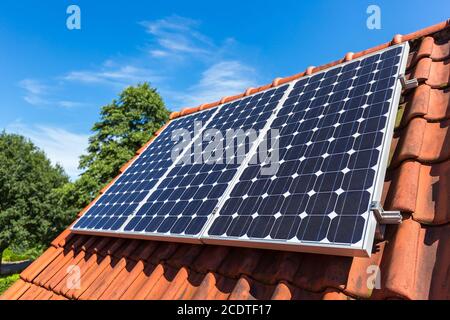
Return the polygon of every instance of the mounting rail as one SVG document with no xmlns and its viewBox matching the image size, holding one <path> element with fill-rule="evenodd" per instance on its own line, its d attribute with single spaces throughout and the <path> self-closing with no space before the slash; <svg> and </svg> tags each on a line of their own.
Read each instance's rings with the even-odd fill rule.
<svg viewBox="0 0 450 320">
<path fill-rule="evenodd" d="M 407 80 L 404 74 L 402 74 L 401 76 L 400 74 L 400 79 L 402 87 L 405 90 L 413 89 L 417 87 L 418 87 L 418 80 L 415 78 Z"/>
<path fill-rule="evenodd" d="M 400 212 L 401 211 L 385 211 L 379 201 L 373 201 L 371 205 L 371 209 L 374 213 L 377 219 L 380 224 L 400 224 L 402 221 L 402 216 Z"/>
</svg>

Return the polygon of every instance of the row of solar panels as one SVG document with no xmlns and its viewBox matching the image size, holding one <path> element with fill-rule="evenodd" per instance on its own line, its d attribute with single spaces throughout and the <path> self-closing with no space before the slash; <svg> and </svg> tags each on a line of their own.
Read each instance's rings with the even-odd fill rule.
<svg viewBox="0 0 450 320">
<path fill-rule="evenodd" d="M 406 43 L 385 50 L 238 100 L 173 120 L 136 160 L 72 227 L 73 232 L 190 242 L 214 243 L 299 251 L 324 252 L 348 255 L 369 255 L 373 241 L 376 221 L 370 207 L 372 201 L 378 201 L 386 164 L 386 160 L 400 91 L 398 77 L 404 72 L 408 50 Z M 183 146 L 173 135 L 187 132 L 191 139 Z M 260 134 L 256 139 L 250 139 L 252 131 Z M 227 136 L 227 131 L 235 134 Z"/>
</svg>

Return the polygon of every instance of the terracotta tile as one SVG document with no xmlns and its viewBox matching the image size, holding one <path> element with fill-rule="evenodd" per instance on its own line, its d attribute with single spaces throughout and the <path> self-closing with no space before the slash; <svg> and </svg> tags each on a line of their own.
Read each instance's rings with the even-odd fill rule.
<svg viewBox="0 0 450 320">
<path fill-rule="evenodd" d="M 449 25 L 449 24 L 448 20 L 446 20 L 431 26 L 419 30 L 403 36 L 403 41 L 407 41 L 415 39 L 418 39 L 425 36 L 432 35 L 438 32 L 443 30 L 443 32 L 447 31 L 445 30 Z"/>
<path fill-rule="evenodd" d="M 57 249 L 54 247 L 50 247 L 38 258 L 27 268 L 20 274 L 21 278 L 29 282 L 30 282 L 47 266 L 51 263 L 59 256 L 63 249 Z"/>
<path fill-rule="evenodd" d="M 233 248 L 227 256 L 226 260 L 224 260 L 220 267 L 216 269 L 218 273 L 227 277 L 236 279 L 240 277 L 240 275 L 244 274 L 248 275 L 253 273 L 257 265 L 261 263 L 260 258 L 264 256 L 264 253 L 272 253 L 271 251 L 267 252 L 262 252 L 262 250 L 258 250 L 247 248 Z"/>
<path fill-rule="evenodd" d="M 408 61 L 408 68 L 414 67 L 420 59 L 425 58 L 430 58 L 432 54 L 434 45 L 434 38 L 430 36 L 428 36 L 423 39 L 420 43 L 418 50 L 414 50 L 414 51 L 410 53 Z"/>
<path fill-rule="evenodd" d="M 352 300 L 352 298 L 337 290 L 329 289 L 324 294 L 322 298 L 322 300 Z"/>
<path fill-rule="evenodd" d="M 99 266 L 95 265 L 84 279 L 82 277 L 80 282 L 82 287 L 79 289 L 73 289 L 68 291 L 67 296 L 72 298 L 91 299 L 98 299 L 121 271 L 126 268 L 131 268 L 134 266 L 135 262 L 131 260 L 127 261 L 126 257 L 138 247 L 141 242 L 137 240 L 130 240 L 127 245 L 123 246 L 121 250 L 116 250 L 114 255 L 123 257 L 119 259 L 108 256 L 104 258 Z M 101 272 L 95 272 L 100 268 Z"/>
<path fill-rule="evenodd" d="M 101 255 L 104 255 L 106 252 L 107 248 L 109 248 L 116 239 L 111 238 L 107 237 L 103 237 L 105 238 L 99 238 L 99 242 L 98 240 L 90 249 L 89 247 L 89 251 L 92 251 L 93 253 L 97 253 Z"/>
<path fill-rule="evenodd" d="M 253 297 L 250 295 L 250 291 L 251 287 L 250 282 L 248 278 L 243 276 L 238 281 L 232 292 L 229 297 L 229 300 L 249 300 Z"/>
<path fill-rule="evenodd" d="M 232 95 L 234 96 L 229 96 L 222 98 L 221 102 L 223 103 L 227 103 L 241 98 L 245 96 L 245 93 L 240 93 L 242 94 Z"/>
<path fill-rule="evenodd" d="M 432 89 L 431 91 L 429 103 L 430 107 L 428 108 L 428 112 L 425 116 L 426 119 L 434 121 L 439 120 L 446 119 L 450 118 L 450 88 L 443 89 Z"/>
<path fill-rule="evenodd" d="M 401 127 L 405 127 L 409 122 L 414 117 L 427 115 L 429 107 L 431 91 L 442 91 L 437 89 L 431 89 L 431 87 L 426 84 L 420 85 L 414 90 L 405 98 L 408 102 L 406 104 L 405 110 L 402 118 Z"/>
<path fill-rule="evenodd" d="M 69 297 L 85 299 L 96 300 L 104 293 L 114 280 L 127 266 L 131 268 L 136 263 L 133 261 L 128 261 L 124 258 L 118 260 L 114 259 L 98 276 L 82 294 L 78 291 L 74 294 L 69 296 Z"/>
<path fill-rule="evenodd" d="M 65 297 L 60 295 L 54 294 L 53 295 L 50 299 L 51 300 L 69 300 Z"/>
<path fill-rule="evenodd" d="M 450 225 L 439 227 L 422 227 L 419 223 L 410 219 L 405 221 L 398 227 L 391 228 L 390 233 L 391 241 L 386 247 L 385 255 L 383 258 L 381 271 L 382 281 L 382 297 L 404 297 L 410 299 L 449 299 L 450 295 L 450 288 L 448 274 L 450 267 L 450 258 L 448 254 L 448 247 L 450 244 Z"/>
<path fill-rule="evenodd" d="M 450 134 L 449 130 L 450 124 L 450 120 L 444 120 L 444 121 L 433 123 L 427 122 L 425 133 L 420 156 L 420 160 L 424 162 L 436 162 L 446 160 L 450 158 Z"/>
<path fill-rule="evenodd" d="M 238 281 L 229 297 L 229 300 L 267 300 L 271 298 L 273 294 L 275 287 L 274 285 L 269 285 L 263 284 L 251 278 L 246 276 L 242 276 Z"/>
<path fill-rule="evenodd" d="M 215 102 L 203 104 L 200 108 L 200 110 L 204 110 L 212 108 L 217 106 L 220 105 L 220 101 L 215 101 Z"/>
<path fill-rule="evenodd" d="M 118 300 L 126 291 L 136 279 L 141 272 L 143 272 L 145 266 L 143 261 L 133 262 L 128 262 L 127 264 L 120 272 L 117 276 L 111 283 L 107 290 L 105 290 L 99 299 L 106 300 Z"/>
<path fill-rule="evenodd" d="M 210 271 L 216 271 L 222 263 L 226 259 L 228 254 L 230 251 L 230 247 L 220 246 L 205 246 L 205 248 L 193 264 L 193 269 L 198 272 L 202 273 L 206 273 Z"/>
<path fill-rule="evenodd" d="M 396 167 L 403 161 L 410 159 L 416 159 L 423 163 L 428 163 L 444 161 L 450 158 L 450 136 L 449 134 L 450 120 L 443 120 L 439 122 L 427 122 L 423 117 L 418 117 L 412 119 L 406 128 L 395 134 L 396 139 L 400 136 L 398 143 L 394 144 L 395 150 L 390 166 L 391 168 Z"/>
<path fill-rule="evenodd" d="M 164 273 L 164 269 L 163 265 L 159 264 L 158 265 L 148 264 L 144 270 L 136 279 L 126 291 L 120 298 L 122 300 L 132 300 L 130 299 L 139 300 L 143 300 L 147 294 L 155 285 L 155 284 Z"/>
<path fill-rule="evenodd" d="M 48 300 L 53 296 L 53 292 L 44 288 L 40 288 L 40 290 L 38 294 L 35 294 L 35 296 L 33 300 Z"/>
<path fill-rule="evenodd" d="M 409 159 L 414 159 L 418 158 L 421 154 L 421 150 L 427 123 L 425 119 L 418 117 L 420 118 L 414 118 L 411 120 L 406 128 L 401 130 L 401 132 L 396 132 L 393 137 L 399 139 L 391 162 L 390 167 L 396 167 L 403 161 Z"/>
<path fill-rule="evenodd" d="M 72 281 L 75 274 L 73 273 L 78 271 L 74 269 L 74 265 L 78 268 L 81 277 L 80 281 L 82 281 L 85 276 L 89 274 L 89 272 L 92 268 L 96 268 L 103 258 L 103 256 L 97 255 L 95 252 L 91 253 L 82 252 L 74 259 L 63 266 L 49 282 L 44 285 L 60 294 L 66 293 L 69 289 L 67 287 L 76 285 Z"/>
<path fill-rule="evenodd" d="M 154 252 L 149 258 L 148 261 L 153 264 L 158 264 L 162 261 L 168 260 L 176 251 L 179 245 L 179 244 L 176 243 L 160 242 L 159 245 Z"/>
<path fill-rule="evenodd" d="M 80 236 L 82 237 L 77 237 L 73 243 L 72 248 L 77 251 L 81 250 L 86 251 L 87 251 L 97 243 L 100 239 L 99 237 L 93 236 Z M 64 247 L 67 248 L 67 246 Z"/>
<path fill-rule="evenodd" d="M 269 284 L 275 284 L 282 280 L 290 282 L 295 277 L 298 267 L 301 262 L 302 254 L 292 253 L 293 252 L 270 251 L 262 251 L 262 256 L 257 263 L 257 267 L 251 272 L 245 273 L 258 281 Z"/>
<path fill-rule="evenodd" d="M 218 276 L 213 273 L 209 272 L 203 278 L 201 283 L 192 297 L 193 300 L 205 300 L 209 298 L 210 292 L 214 291 L 217 281 L 217 277 Z"/>
<path fill-rule="evenodd" d="M 165 292 L 169 289 L 177 274 L 178 270 L 170 266 L 166 265 L 162 265 L 163 267 L 163 271 L 160 277 L 149 286 L 144 286 L 135 298 L 138 300 L 152 300 L 161 299 Z"/>
<path fill-rule="evenodd" d="M 119 250 L 123 247 L 121 246 L 126 246 L 130 240 L 126 239 L 114 239 L 114 240 L 111 245 L 111 246 L 106 247 L 104 253 L 102 250 L 100 253 L 105 256 L 107 255 L 119 257 L 120 256 L 116 256 L 117 252 L 121 252 Z"/>
<path fill-rule="evenodd" d="M 436 121 L 450 118 L 450 89 L 433 89 L 426 84 L 422 84 L 407 96 L 407 102 L 400 127 L 405 127 L 413 117 L 421 116 L 430 121 Z"/>
<path fill-rule="evenodd" d="M 368 285 L 368 283 L 372 278 L 379 270 L 385 245 L 385 241 L 377 244 L 375 249 L 370 258 L 354 257 L 349 273 L 347 283 L 344 291 L 347 295 L 351 296 L 355 296 L 363 298 L 370 298 L 372 294 L 373 288 L 372 286 Z"/>
<path fill-rule="evenodd" d="M 61 249 L 61 253 L 56 260 L 55 258 L 54 263 L 49 265 L 44 269 L 42 271 L 34 280 L 33 278 L 33 283 L 38 285 L 43 286 L 57 273 L 66 265 L 70 263 L 76 257 L 76 253 L 72 250 L 65 252 Z M 81 253 L 84 255 L 84 252 Z"/>
<path fill-rule="evenodd" d="M 156 241 L 148 241 L 142 240 L 139 248 L 129 256 L 131 260 L 132 259 L 136 261 L 144 260 L 145 261 L 149 259 L 149 258 L 153 253 L 157 247 L 159 243 Z"/>
<path fill-rule="evenodd" d="M 192 299 L 192 298 L 197 291 L 201 284 L 204 278 L 204 275 L 193 271 L 192 270 L 188 270 L 188 275 L 187 280 L 178 290 L 173 296 L 173 299 L 182 300 L 188 300 Z"/>
<path fill-rule="evenodd" d="M 27 290 L 30 284 L 26 282 L 21 279 L 19 279 L 9 288 L 1 295 L 0 296 L 0 300 L 15 300 Z"/>
<path fill-rule="evenodd" d="M 188 108 L 182 109 L 181 114 L 179 115 L 183 116 L 191 114 L 196 112 L 199 111 L 199 107 L 191 107 L 193 108 Z"/>
<path fill-rule="evenodd" d="M 180 112 L 172 112 L 169 117 L 170 120 L 172 120 L 180 116 Z"/>
<path fill-rule="evenodd" d="M 419 190 L 417 200 L 416 208 L 413 214 L 415 220 L 425 224 L 445 224 L 450 222 L 450 199 L 449 195 L 450 185 L 450 160 L 442 163 L 436 164 L 429 166 L 424 165 L 420 166 Z"/>
<path fill-rule="evenodd" d="M 72 283 L 66 284 L 66 281 L 62 281 L 60 285 L 53 290 L 58 293 L 66 296 L 70 298 L 78 298 L 87 290 L 91 287 L 92 283 L 96 281 L 103 273 L 110 271 L 109 267 L 116 261 L 109 255 L 103 257 L 93 254 L 88 260 L 83 262 L 80 266 L 80 271 L 81 277 L 79 282 Z"/>
<path fill-rule="evenodd" d="M 238 280 L 236 279 L 232 279 L 215 274 L 217 280 L 213 291 L 209 292 L 208 299 L 215 300 L 224 300 L 228 299 L 234 289 L 236 285 Z"/>
<path fill-rule="evenodd" d="M 431 55 L 431 58 L 435 61 L 439 60 L 443 60 L 447 59 L 450 55 L 450 44 L 448 41 L 444 41 L 446 42 L 434 43 L 433 48 Z"/>
<path fill-rule="evenodd" d="M 175 268 L 180 268 L 184 266 L 190 266 L 195 260 L 201 252 L 204 249 L 202 245 L 197 245 L 183 244 L 185 245 L 180 245 L 174 253 L 166 263 L 170 265 Z"/>
<path fill-rule="evenodd" d="M 420 168 L 421 167 L 420 162 L 409 160 L 401 163 L 400 167 L 387 173 L 386 179 L 389 184 L 385 184 L 383 192 L 384 192 L 383 198 L 384 208 L 388 210 L 399 210 L 403 212 L 411 212 L 415 211 L 416 202 L 419 184 Z"/>
<path fill-rule="evenodd" d="M 293 284 L 302 289 L 309 291 L 317 292 L 322 291 L 328 288 L 344 289 L 347 282 L 348 274 L 352 264 L 352 258 L 348 257 L 312 254 L 304 254 L 300 263 L 296 274 L 293 280 Z"/>
<path fill-rule="evenodd" d="M 420 82 L 424 82 L 428 80 L 430 76 L 430 72 L 432 65 L 433 62 L 431 58 L 423 58 L 418 61 L 416 66 L 412 72 L 410 78 L 415 78 Z"/>
<path fill-rule="evenodd" d="M 42 288 L 36 285 L 31 284 L 27 291 L 24 292 L 23 295 L 20 296 L 19 300 L 34 300 L 35 297 L 41 292 Z"/>
<path fill-rule="evenodd" d="M 434 88 L 442 88 L 448 86 L 450 79 L 450 60 L 443 60 L 445 61 L 440 61 L 434 62 L 431 64 L 430 73 L 428 78 L 425 82 Z"/>
<path fill-rule="evenodd" d="M 158 297 L 162 300 L 171 300 L 175 299 L 176 295 L 184 288 L 185 288 L 188 281 L 189 272 L 187 268 L 183 267 L 182 267 L 176 271 L 176 275 L 172 279 L 168 279 L 167 284 L 161 291 L 163 291 L 160 297 Z M 176 270 L 175 268 L 172 269 Z M 155 295 L 151 296 L 154 297 Z"/>
<path fill-rule="evenodd" d="M 281 282 L 280 282 L 275 288 L 271 297 L 271 300 L 291 300 L 292 298 L 292 292 L 290 287 L 287 283 Z"/>
<path fill-rule="evenodd" d="M 56 238 L 51 242 L 51 245 L 55 247 L 62 247 L 66 245 L 66 243 L 75 235 L 68 229 L 66 229 Z"/>
<path fill-rule="evenodd" d="M 430 58 L 434 61 L 439 61 L 447 59 L 450 55 L 450 43 L 446 40 L 439 40 L 435 39 L 431 36 L 426 36 L 428 37 L 423 38 L 420 43 L 419 48 L 415 50 L 410 54 L 408 66 L 413 68 L 417 62 L 421 59 L 426 57 Z"/>
</svg>

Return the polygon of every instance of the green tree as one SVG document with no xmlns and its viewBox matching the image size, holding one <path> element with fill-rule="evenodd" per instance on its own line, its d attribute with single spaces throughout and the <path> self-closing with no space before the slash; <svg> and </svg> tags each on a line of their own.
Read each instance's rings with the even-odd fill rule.
<svg viewBox="0 0 450 320">
<path fill-rule="evenodd" d="M 42 151 L 38 149 L 27 139 L 19 135 L 7 133 L 3 131 L 0 135 L 0 270 L 2 253 L 7 247 L 14 246 L 21 248 L 30 248 L 40 245 L 44 246 L 74 218 L 74 211 L 69 210 L 67 204 L 62 206 L 59 194 L 69 181 L 67 176 L 59 165 L 53 166 Z"/>
<path fill-rule="evenodd" d="M 100 120 L 91 128 L 94 133 L 89 140 L 88 153 L 80 157 L 80 169 L 85 170 L 66 197 L 71 198 L 68 203 L 75 203 L 80 209 L 91 201 L 103 186 L 117 175 L 121 166 L 132 158 L 137 150 L 150 139 L 153 134 L 169 119 L 170 112 L 166 108 L 162 99 L 158 92 L 147 83 L 143 83 L 136 86 L 130 86 L 123 90 L 118 99 L 103 107 L 100 113 Z"/>
</svg>

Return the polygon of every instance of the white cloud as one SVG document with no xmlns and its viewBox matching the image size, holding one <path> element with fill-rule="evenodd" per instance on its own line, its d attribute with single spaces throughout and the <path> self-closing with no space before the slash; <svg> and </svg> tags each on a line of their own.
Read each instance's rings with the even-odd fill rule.
<svg viewBox="0 0 450 320">
<path fill-rule="evenodd" d="M 30 104 L 35 105 L 43 105 L 49 103 L 45 97 L 48 93 L 49 87 L 43 84 L 38 80 L 26 78 L 19 82 L 19 86 L 25 90 L 24 100 Z"/>
<path fill-rule="evenodd" d="M 72 71 L 63 76 L 63 79 L 67 81 L 73 81 L 91 84 L 108 84 L 118 86 L 134 85 L 140 82 L 149 81 L 155 81 L 160 79 L 160 77 L 155 75 L 151 69 L 141 68 L 131 65 L 126 65 L 118 68 L 115 63 L 109 60 L 103 64 L 106 66 L 100 70 L 92 70 Z"/>
<path fill-rule="evenodd" d="M 28 138 L 37 146 L 45 152 L 53 164 L 59 163 L 65 170 L 72 180 L 75 180 L 81 172 L 78 168 L 78 163 L 80 155 L 84 153 L 88 145 L 88 135 L 75 133 L 60 128 L 42 125 L 27 126 L 20 122 L 15 122 L 6 127 L 6 130 L 23 135 Z"/>
<path fill-rule="evenodd" d="M 153 57 L 166 57 L 170 54 L 166 51 L 162 50 L 151 50 L 150 53 Z"/>
<path fill-rule="evenodd" d="M 71 108 L 81 107 L 86 105 L 86 103 L 74 101 L 66 100 L 61 100 L 57 102 L 57 105 L 61 106 L 61 107 L 70 109 Z"/>
<path fill-rule="evenodd" d="M 215 101 L 223 97 L 237 94 L 244 91 L 248 87 L 256 86 L 256 71 L 252 68 L 238 61 L 221 61 L 214 64 L 204 71 L 200 80 L 197 84 L 189 88 L 186 93 L 176 96 L 176 100 L 186 106 L 192 106 Z"/>
<path fill-rule="evenodd" d="M 217 49 L 213 42 L 208 37 L 196 30 L 200 24 L 198 21 L 191 19 L 175 15 L 154 21 L 145 21 L 141 23 L 146 29 L 147 33 L 152 34 L 153 39 L 158 46 L 158 48 L 150 50 L 150 54 L 154 57 L 159 57 L 176 56 L 180 57 L 187 55 L 208 56 L 213 54 Z"/>
<path fill-rule="evenodd" d="M 55 106 L 65 108 L 69 108 L 80 107 L 86 105 L 85 103 L 76 101 L 66 100 L 65 99 L 59 100 L 55 98 L 55 91 L 58 91 L 57 85 L 56 83 L 53 87 L 43 83 L 35 79 L 26 78 L 20 81 L 19 86 L 25 90 L 25 95 L 24 93 L 23 99 L 28 103 L 35 106 Z"/>
</svg>

